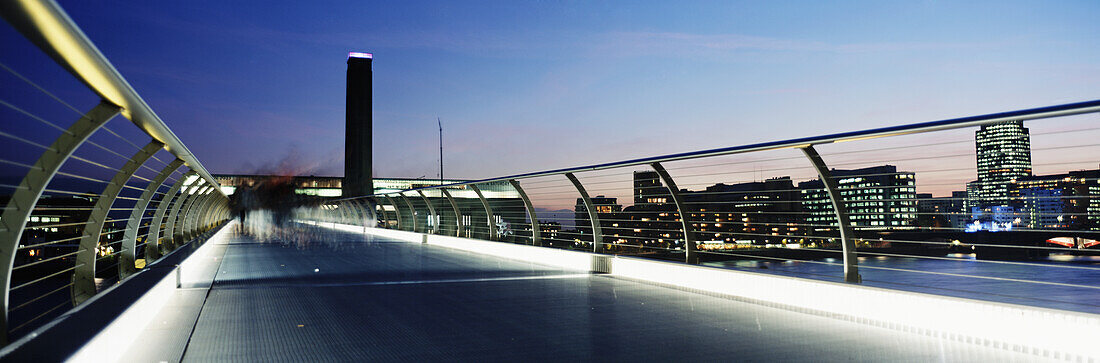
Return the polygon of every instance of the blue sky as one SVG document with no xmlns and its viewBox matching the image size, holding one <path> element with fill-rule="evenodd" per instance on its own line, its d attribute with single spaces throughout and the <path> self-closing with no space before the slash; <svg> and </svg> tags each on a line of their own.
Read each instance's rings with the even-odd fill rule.
<svg viewBox="0 0 1100 363">
<path fill-rule="evenodd" d="M 108 3 L 70 0 L 61 5 L 213 173 L 248 173 L 268 170 L 282 161 L 309 175 L 342 175 L 345 57 L 349 50 L 375 53 L 375 175 L 434 178 L 438 165 L 435 117 L 444 121 L 448 178 L 478 178 L 647 156 L 1088 100 L 1100 97 L 1100 2 L 1016 1 L 695 2 L 641 1 L 607 2 L 386 2 L 352 1 L 286 2 L 210 1 Z"/>
</svg>

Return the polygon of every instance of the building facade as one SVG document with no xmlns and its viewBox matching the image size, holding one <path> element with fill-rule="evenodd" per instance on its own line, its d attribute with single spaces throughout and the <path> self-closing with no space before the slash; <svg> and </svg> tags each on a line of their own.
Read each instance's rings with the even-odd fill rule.
<svg viewBox="0 0 1100 363">
<path fill-rule="evenodd" d="M 1018 225 L 1033 229 L 1100 230 L 1100 169 L 1075 171 L 1062 174 L 1058 174 L 1022 177 L 1015 180 L 1012 184 L 1013 196 L 1019 200 L 1020 208 Z"/>
<path fill-rule="evenodd" d="M 975 133 L 977 180 L 967 183 L 967 209 L 973 212 L 977 209 L 987 209 L 993 206 L 1009 206 L 1017 210 L 1020 206 L 1019 200 L 1012 196 L 1012 184 L 1015 179 L 1032 176 L 1031 147 L 1029 131 L 1020 120 L 982 126 Z"/>
<path fill-rule="evenodd" d="M 970 221 L 970 215 L 965 209 L 967 197 L 967 192 L 963 191 L 953 191 L 951 196 L 941 197 L 933 197 L 931 193 L 923 194 L 916 194 L 917 199 L 918 221 L 918 226 L 932 230 L 959 229 L 964 228 Z"/>
<path fill-rule="evenodd" d="M 917 211 L 915 179 L 915 173 L 900 171 L 893 164 L 859 169 L 847 170 L 831 169 L 832 177 L 836 178 L 841 197 L 847 209 L 851 223 L 859 229 L 907 229 L 917 227 Z M 821 180 L 816 179 L 798 183 L 806 226 L 816 231 L 832 230 L 836 228 L 836 218 L 832 204 Z"/>
</svg>

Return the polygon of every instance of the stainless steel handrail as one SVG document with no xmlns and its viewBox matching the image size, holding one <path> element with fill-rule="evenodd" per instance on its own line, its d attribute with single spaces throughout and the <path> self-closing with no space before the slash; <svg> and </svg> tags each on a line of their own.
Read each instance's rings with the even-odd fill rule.
<svg viewBox="0 0 1100 363">
<path fill-rule="evenodd" d="M 51 0 L 14 0 L 0 2 L 0 15 L 18 31 L 102 98 L 120 107 L 121 114 L 155 139 L 165 144 L 165 149 L 184 161 L 186 165 L 212 185 L 219 185 L 201 163 L 150 107 L 57 3 Z"/>
<path fill-rule="evenodd" d="M 848 132 L 743 145 L 649 157 L 560 169 L 533 172 L 453 183 L 435 186 L 428 186 L 404 190 L 409 191 L 440 188 L 537 177 L 651 164 L 655 162 L 664 162 L 790 148 L 801 148 L 807 146 L 931 132 L 984 125 L 1010 121 L 1033 120 L 1100 112 L 1100 100 L 1081 102 L 965 117 Z"/>
</svg>

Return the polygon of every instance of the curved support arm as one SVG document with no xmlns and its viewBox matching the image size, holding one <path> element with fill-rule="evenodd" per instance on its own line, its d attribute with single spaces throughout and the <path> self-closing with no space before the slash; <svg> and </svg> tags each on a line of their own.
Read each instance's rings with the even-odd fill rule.
<svg viewBox="0 0 1100 363">
<path fill-rule="evenodd" d="M 579 180 L 575 176 L 572 172 L 563 174 L 569 179 L 578 191 L 581 196 L 590 219 L 590 223 L 593 230 L 593 251 L 598 253 L 603 244 L 601 223 L 600 222 L 597 211 L 589 195 Z"/>
<path fill-rule="evenodd" d="M 361 200 L 351 200 L 348 202 L 352 205 L 354 217 L 355 219 L 352 224 L 362 226 L 366 226 L 366 221 L 370 216 L 364 207 Z"/>
<path fill-rule="evenodd" d="M 125 229 L 124 234 L 119 264 L 119 278 L 120 280 L 136 272 L 136 258 L 137 234 L 143 217 L 147 212 L 147 208 L 154 194 L 163 184 L 165 180 L 183 164 L 183 160 L 177 158 L 164 167 L 154 179 L 149 183 L 132 210 Z M 151 235 L 154 225 L 151 221 L 146 237 L 146 242 Z"/>
<path fill-rule="evenodd" d="M 697 248 L 694 237 L 694 232 L 688 219 L 688 214 L 684 202 L 674 181 L 668 173 L 659 162 L 649 164 L 658 174 L 668 191 L 676 207 L 679 214 L 684 236 L 685 248 L 685 262 L 689 264 L 698 264 Z"/>
<path fill-rule="evenodd" d="M 854 231 L 851 225 L 847 210 L 840 195 L 839 187 L 837 181 L 832 178 L 828 167 L 812 145 L 800 148 L 813 165 L 824 185 L 833 207 L 839 227 L 844 265 L 844 277 L 846 282 L 853 283 L 861 283 L 861 277 L 858 272 L 856 248 L 853 239 Z"/>
<path fill-rule="evenodd" d="M 352 219 L 351 224 L 355 225 L 364 226 L 366 225 L 365 221 L 366 221 L 368 217 L 362 205 L 359 200 L 353 200 L 348 200 L 348 204 L 351 206 L 352 212 Z"/>
<path fill-rule="evenodd" d="M 173 185 L 167 193 L 162 196 L 152 220 L 150 222 L 149 232 L 146 240 L 145 253 L 146 263 L 148 264 L 161 257 L 161 248 L 160 240 L 162 236 L 162 230 L 166 225 L 165 216 L 174 199 L 178 204 L 184 196 L 178 193 L 188 177 L 195 174 L 189 171 L 181 176 Z"/>
<path fill-rule="evenodd" d="M 439 234 L 440 230 L 439 226 L 441 219 L 437 213 L 429 198 L 424 194 L 422 190 L 417 190 L 417 192 L 426 204 L 430 214 L 429 218 L 433 222 L 430 233 L 435 234 Z"/>
<path fill-rule="evenodd" d="M 462 215 L 457 203 L 449 191 L 443 188 L 439 188 L 448 201 L 452 208 L 455 214 L 455 233 L 456 237 L 462 237 L 464 232 L 463 228 Z"/>
<path fill-rule="evenodd" d="M 532 239 L 532 245 L 537 246 L 542 246 L 540 226 L 538 220 L 534 206 L 528 196 L 515 179 L 510 179 L 508 180 L 523 201 L 531 222 L 529 227 L 531 228 L 532 234 L 531 241 Z"/>
<path fill-rule="evenodd" d="M 415 207 L 413 205 L 409 199 L 402 193 L 398 193 L 398 195 L 409 208 L 410 210 L 410 216 L 409 220 L 411 221 L 411 227 L 410 231 L 415 232 L 419 232 L 418 224 L 418 219 Z"/>
<path fill-rule="evenodd" d="M 389 219 L 384 207 L 378 198 L 374 197 L 369 197 L 373 204 L 372 205 L 375 211 L 375 215 L 379 217 L 385 227 L 388 228 L 389 224 Z M 377 227 L 377 222 L 376 225 L 371 227 Z"/>
<path fill-rule="evenodd" d="M 190 223 L 191 219 L 194 215 L 194 210 L 206 199 L 210 186 L 206 185 L 199 189 L 193 196 L 189 198 L 183 209 L 175 226 L 174 236 L 180 236 L 176 244 L 178 246 L 186 243 L 192 239 L 192 231 L 190 227 Z"/>
<path fill-rule="evenodd" d="M 203 228 L 206 226 L 205 221 L 207 211 L 211 204 L 214 203 L 220 194 L 213 190 L 208 190 L 202 199 L 201 199 L 192 213 L 190 220 L 190 224 L 187 225 L 187 241 L 199 235 L 204 232 Z M 212 187 L 213 189 L 217 187 Z"/>
<path fill-rule="evenodd" d="M 486 219 L 489 232 L 489 240 L 497 240 L 496 231 L 496 226 L 493 222 L 493 211 L 488 201 L 484 196 L 482 192 L 479 187 L 475 184 L 469 184 L 470 188 L 474 191 L 479 198 L 482 204 L 486 214 Z"/>
<path fill-rule="evenodd" d="M 229 202 L 228 197 L 220 201 L 217 212 L 212 218 L 214 223 L 217 223 L 228 219 L 229 213 Z"/>
<path fill-rule="evenodd" d="M 203 232 L 207 231 L 210 226 L 214 224 L 215 214 L 218 213 L 220 206 L 219 206 L 221 199 L 216 192 L 212 199 L 203 210 L 199 217 L 198 226 Z"/>
<path fill-rule="evenodd" d="M 222 220 L 223 210 L 225 207 L 229 197 L 223 197 L 217 196 L 215 201 L 205 217 L 205 222 L 207 226 L 215 225 Z"/>
<path fill-rule="evenodd" d="M 348 222 L 351 218 L 349 215 L 350 209 L 347 201 L 340 201 L 335 204 L 334 203 L 336 215 L 334 222 L 342 224 L 349 224 Z"/>
<path fill-rule="evenodd" d="M 0 260 L 7 264 L 6 268 L 0 268 L 0 284 L 3 292 L 0 296 L 0 306 L 3 310 L 0 314 L 0 342 L 7 343 L 7 315 L 10 298 L 11 275 L 15 262 L 19 242 L 27 222 L 42 193 L 59 169 L 78 147 L 109 120 L 120 113 L 119 107 L 104 101 L 77 120 L 72 126 L 58 137 L 29 170 L 13 193 L 6 205 L 0 218 L 0 254 Z"/>
<path fill-rule="evenodd" d="M 393 198 L 388 195 L 384 196 L 394 208 L 395 213 L 396 217 L 395 222 L 395 228 L 401 231 L 402 227 L 402 221 L 401 223 L 402 215 L 400 209 L 396 203 Z"/>
<path fill-rule="evenodd" d="M 123 165 L 107 185 L 99 196 L 89 215 L 87 222 L 84 226 L 75 260 L 72 291 L 73 304 L 77 305 L 94 296 L 97 292 L 95 281 L 97 254 L 97 248 L 100 242 L 102 230 L 111 207 L 114 203 L 119 193 L 138 168 L 163 146 L 161 142 L 153 140 L 138 151 Z"/>
<path fill-rule="evenodd" d="M 208 188 L 204 188 L 199 191 L 194 200 L 184 211 L 181 215 L 177 227 L 182 237 L 181 242 L 185 242 L 191 240 L 194 234 L 194 220 L 199 211 L 209 198 L 208 192 L 209 192 Z"/>
<path fill-rule="evenodd" d="M 198 191 L 203 181 L 200 179 L 195 179 L 195 183 L 189 186 L 185 186 L 181 192 L 183 193 L 177 200 L 173 206 L 171 212 L 168 214 L 164 232 L 166 237 L 165 245 L 168 251 L 172 251 L 182 244 L 180 240 L 182 236 L 177 229 L 180 222 L 181 211 L 185 212 L 191 203 L 196 199 Z"/>
</svg>

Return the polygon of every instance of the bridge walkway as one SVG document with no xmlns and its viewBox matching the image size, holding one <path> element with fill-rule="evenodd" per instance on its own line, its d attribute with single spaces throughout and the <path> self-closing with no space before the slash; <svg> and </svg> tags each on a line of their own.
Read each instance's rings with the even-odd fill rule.
<svg viewBox="0 0 1100 363">
<path fill-rule="evenodd" d="M 1034 361 L 1037 357 L 1001 349 L 833 319 L 581 271 L 566 270 L 374 236 L 309 227 L 285 236 L 264 241 L 235 232 L 219 242 L 220 263 L 211 265 L 212 284 L 186 287 L 177 293 L 191 295 L 157 317 L 168 332 L 159 332 L 173 349 L 154 349 L 159 343 L 129 351 L 129 357 L 174 360 L 164 354 L 182 354 L 182 361 L 344 361 L 629 360 L 698 361 L 702 360 L 775 361 Z"/>
</svg>

